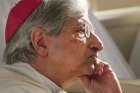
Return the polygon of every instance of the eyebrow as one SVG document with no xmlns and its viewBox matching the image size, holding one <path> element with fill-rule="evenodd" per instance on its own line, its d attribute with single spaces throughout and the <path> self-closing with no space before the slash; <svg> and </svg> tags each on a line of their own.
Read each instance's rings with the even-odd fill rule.
<svg viewBox="0 0 140 93">
<path fill-rule="evenodd" d="M 75 31 L 77 32 L 82 31 L 84 32 L 85 29 L 79 26 L 80 27 L 75 27 Z"/>
<path fill-rule="evenodd" d="M 79 24 L 78 26 L 74 27 L 74 30 L 77 32 L 81 31 L 84 32 L 85 30 L 85 25 L 87 24 L 84 23 Z"/>
</svg>

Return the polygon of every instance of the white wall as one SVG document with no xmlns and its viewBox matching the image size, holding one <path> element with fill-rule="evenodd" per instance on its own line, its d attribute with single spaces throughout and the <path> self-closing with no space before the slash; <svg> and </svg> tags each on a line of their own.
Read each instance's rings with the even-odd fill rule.
<svg viewBox="0 0 140 93">
<path fill-rule="evenodd" d="M 130 59 L 131 51 L 132 53 L 132 48 L 133 48 L 137 33 L 140 27 L 140 18 L 139 20 L 140 14 L 140 7 L 136 6 L 138 7 L 134 7 L 122 8 L 110 10 L 97 12 L 95 13 L 96 17 L 100 20 L 107 29 L 109 33 L 119 48 L 120 50 L 123 54 L 127 61 L 129 62 L 128 60 Z"/>
<path fill-rule="evenodd" d="M 94 2 L 95 4 L 96 2 L 96 10 L 100 11 L 113 9 L 122 8 L 128 7 L 139 6 L 140 4 L 140 0 L 93 0 Z"/>
</svg>

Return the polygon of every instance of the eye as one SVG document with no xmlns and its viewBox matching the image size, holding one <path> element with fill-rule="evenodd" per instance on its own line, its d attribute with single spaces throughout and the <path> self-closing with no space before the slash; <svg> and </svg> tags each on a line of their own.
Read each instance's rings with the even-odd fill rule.
<svg viewBox="0 0 140 93">
<path fill-rule="evenodd" d="M 76 33 L 80 38 L 84 38 L 85 36 L 85 31 L 82 29 L 77 29 Z"/>
<path fill-rule="evenodd" d="M 81 39 L 79 40 L 84 39 L 85 39 L 85 32 L 81 31 L 83 30 L 78 29 L 74 31 L 76 31 L 73 35 L 72 34 L 73 38 Z"/>
<path fill-rule="evenodd" d="M 81 24 L 79 28 L 77 29 L 77 33 L 78 32 L 84 36 L 82 37 L 90 38 L 91 31 L 89 30 L 92 30 L 89 24 Z"/>
<path fill-rule="evenodd" d="M 79 35 L 80 38 L 84 38 L 85 36 L 85 34 L 82 30 L 81 32 L 80 30 Z"/>
</svg>

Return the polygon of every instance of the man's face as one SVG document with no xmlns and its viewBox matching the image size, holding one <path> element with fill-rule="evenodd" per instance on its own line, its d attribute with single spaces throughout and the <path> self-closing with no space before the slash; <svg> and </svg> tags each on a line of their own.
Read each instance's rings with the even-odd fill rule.
<svg viewBox="0 0 140 93">
<path fill-rule="evenodd" d="M 57 71 L 59 71 L 60 77 L 62 74 L 63 79 L 66 80 L 76 79 L 78 77 L 84 75 L 91 75 L 93 70 L 91 66 L 92 66 L 94 60 L 95 62 L 97 55 L 98 50 L 99 52 L 103 48 L 102 44 L 99 39 L 92 30 L 91 28 L 90 30 L 90 25 L 87 21 L 82 18 L 78 19 L 72 18 L 65 21 L 60 33 L 52 39 L 52 42 L 49 47 L 48 56 L 50 60 L 54 66 Z"/>
</svg>

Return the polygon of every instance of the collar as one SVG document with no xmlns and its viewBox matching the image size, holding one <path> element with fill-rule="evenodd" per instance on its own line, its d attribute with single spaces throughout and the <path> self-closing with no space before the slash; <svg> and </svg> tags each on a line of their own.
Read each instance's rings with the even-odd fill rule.
<svg viewBox="0 0 140 93">
<path fill-rule="evenodd" d="M 16 63 L 12 65 L 8 65 L 8 70 L 9 68 L 12 72 L 12 70 L 17 73 L 20 74 L 21 74 L 27 77 L 27 78 L 31 78 L 30 79 L 39 83 L 44 86 L 45 86 L 50 89 L 52 93 L 66 93 L 66 92 L 52 81 L 48 78 L 45 76 L 44 76 L 34 69 L 33 67 L 26 63 L 20 62 L 18 63 Z"/>
</svg>

